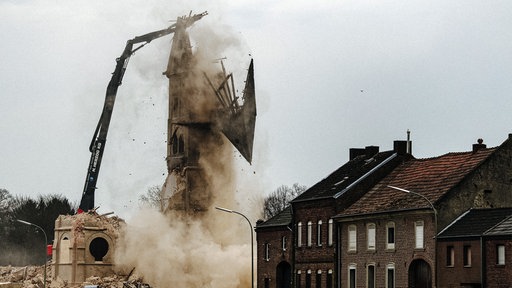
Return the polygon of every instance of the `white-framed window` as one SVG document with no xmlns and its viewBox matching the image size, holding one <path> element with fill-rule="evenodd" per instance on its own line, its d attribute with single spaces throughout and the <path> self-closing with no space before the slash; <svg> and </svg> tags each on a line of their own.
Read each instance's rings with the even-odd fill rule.
<svg viewBox="0 0 512 288">
<path fill-rule="evenodd" d="M 312 272 L 311 269 L 309 269 L 307 270 L 306 279 L 306 288 L 311 288 L 311 282 L 312 282 L 311 278 L 312 274 L 311 276 Z"/>
<path fill-rule="evenodd" d="M 302 283 L 301 282 L 301 270 L 297 270 L 296 275 L 296 287 L 300 288 Z"/>
<path fill-rule="evenodd" d="M 463 248 L 463 263 L 464 267 L 471 267 L 472 265 L 472 259 L 471 246 L 469 245 L 464 245 Z"/>
<path fill-rule="evenodd" d="M 317 270 L 316 279 L 316 288 L 320 288 L 322 287 L 321 282 L 322 284 L 322 270 L 318 269 L 320 270 Z"/>
<path fill-rule="evenodd" d="M 308 221 L 307 226 L 307 246 L 312 246 L 312 222 L 310 221 Z"/>
<path fill-rule="evenodd" d="M 351 288 L 356 288 L 356 264 L 349 264 L 348 271 L 348 279 L 347 277 L 348 283 L 348 287 Z"/>
<path fill-rule="evenodd" d="M 367 226 L 367 249 L 370 250 L 375 250 L 376 248 L 376 225 L 373 223 L 369 223 Z"/>
<path fill-rule="evenodd" d="M 366 287 L 369 288 L 375 288 L 375 264 L 373 263 L 367 265 L 367 283 Z"/>
<path fill-rule="evenodd" d="M 283 235 L 281 243 L 282 245 L 282 251 L 286 251 L 287 249 L 287 238 L 288 237 L 284 236 Z"/>
<path fill-rule="evenodd" d="M 334 270 L 330 269 L 327 271 L 326 284 L 326 288 L 333 288 L 333 271 Z"/>
<path fill-rule="evenodd" d="M 393 250 L 395 249 L 395 223 L 393 222 L 388 222 L 386 226 L 386 249 Z"/>
<path fill-rule="evenodd" d="M 334 227 L 333 223 L 333 219 L 329 219 L 328 224 L 328 245 L 331 246 L 333 245 L 333 225 Z"/>
<path fill-rule="evenodd" d="M 297 247 L 301 247 L 302 245 L 302 222 L 298 222 L 297 227 Z"/>
<path fill-rule="evenodd" d="M 269 243 L 265 243 L 264 246 L 265 250 L 264 248 L 264 259 L 265 261 L 269 261 L 269 254 L 270 250 L 269 252 L 270 246 L 269 248 L 270 244 Z"/>
<path fill-rule="evenodd" d="M 497 254 L 496 264 L 499 265 L 505 265 L 505 246 L 501 244 L 500 244 L 496 246 L 497 251 L 496 256 Z"/>
<path fill-rule="evenodd" d="M 424 247 L 424 222 L 420 220 L 415 222 L 415 248 L 418 249 L 423 249 Z"/>
<path fill-rule="evenodd" d="M 357 249 L 357 229 L 356 225 L 349 225 L 348 228 L 348 251 L 356 251 Z"/>
<path fill-rule="evenodd" d="M 446 257 L 446 266 L 451 267 L 455 266 L 454 265 L 455 259 L 455 251 L 454 246 L 447 246 Z"/>
<path fill-rule="evenodd" d="M 386 266 L 386 288 L 394 288 L 395 286 L 395 268 L 394 263 L 391 263 Z"/>
<path fill-rule="evenodd" d="M 322 220 L 319 220 L 317 223 L 317 246 L 322 246 Z"/>
</svg>

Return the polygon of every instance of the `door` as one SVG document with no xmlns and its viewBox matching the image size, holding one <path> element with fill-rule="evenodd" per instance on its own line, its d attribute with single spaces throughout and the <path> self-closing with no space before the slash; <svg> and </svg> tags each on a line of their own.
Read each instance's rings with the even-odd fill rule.
<svg viewBox="0 0 512 288">
<path fill-rule="evenodd" d="M 410 266 L 408 274 L 409 278 L 409 288 L 432 288 L 432 274 L 430 265 L 424 260 L 419 259 L 413 261 Z"/>
</svg>

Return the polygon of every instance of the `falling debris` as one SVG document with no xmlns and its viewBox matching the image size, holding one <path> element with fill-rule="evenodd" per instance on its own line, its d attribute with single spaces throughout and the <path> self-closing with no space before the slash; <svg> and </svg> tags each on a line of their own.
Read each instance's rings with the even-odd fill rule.
<svg viewBox="0 0 512 288">
<path fill-rule="evenodd" d="M 237 96 L 232 72 L 228 74 L 221 59 L 219 65 L 201 63 L 201 58 L 193 53 L 187 29 L 189 17 L 180 17 L 177 21 L 166 72 L 163 73 L 169 78 L 169 109 L 167 158 L 168 176 L 163 188 L 164 211 L 182 211 L 190 215 L 198 216 L 197 213 L 209 209 L 217 193 L 222 191 L 215 191 L 207 170 L 214 161 L 218 162 L 217 177 L 221 176 L 228 177 L 221 172 L 230 173 L 230 161 L 221 157 L 223 150 L 228 148 L 221 134 L 231 142 L 248 162 L 252 162 L 252 153 L 256 113 L 254 81 L 254 68 L 252 59 L 249 66 L 242 99 Z"/>
</svg>

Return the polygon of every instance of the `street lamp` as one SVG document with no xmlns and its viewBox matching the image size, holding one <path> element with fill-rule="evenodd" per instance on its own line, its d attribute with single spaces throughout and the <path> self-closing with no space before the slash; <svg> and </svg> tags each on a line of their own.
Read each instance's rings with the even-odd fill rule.
<svg viewBox="0 0 512 288">
<path fill-rule="evenodd" d="M 47 269 L 46 262 L 47 262 L 46 255 L 46 246 L 48 242 L 47 240 L 47 236 L 44 230 L 44 229 L 37 225 L 23 220 L 17 219 L 16 221 L 23 224 L 31 226 L 34 226 L 42 231 L 44 235 L 45 239 L 45 256 L 43 277 L 44 277 L 43 283 L 43 287 L 46 288 L 46 267 Z"/>
<path fill-rule="evenodd" d="M 247 221 L 250 227 L 251 237 L 251 287 L 255 288 L 254 287 L 254 259 L 253 236 L 253 227 L 249 219 L 243 214 L 239 212 L 225 208 L 219 207 L 215 207 L 215 209 L 219 210 L 224 212 L 237 214 L 245 218 Z"/>
<path fill-rule="evenodd" d="M 438 263 L 437 262 L 437 217 L 437 211 L 433 204 L 428 198 L 421 194 L 405 189 L 389 185 L 387 185 L 387 187 L 406 193 L 413 194 L 423 198 L 423 199 L 427 201 L 434 213 L 434 239 L 435 243 L 434 250 L 434 255 L 435 275 L 435 287 L 437 287 L 437 279 L 438 275 L 437 270 Z"/>
</svg>

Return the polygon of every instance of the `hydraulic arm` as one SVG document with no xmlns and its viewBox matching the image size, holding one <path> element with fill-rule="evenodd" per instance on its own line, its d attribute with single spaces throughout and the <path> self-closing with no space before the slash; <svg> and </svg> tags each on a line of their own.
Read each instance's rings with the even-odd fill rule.
<svg viewBox="0 0 512 288">
<path fill-rule="evenodd" d="M 116 66 L 109 83 L 107 87 L 105 100 L 102 112 L 90 144 L 89 149 L 91 156 L 89 164 L 83 192 L 79 208 L 77 213 L 82 213 L 94 208 L 94 199 L 96 186 L 109 126 L 118 89 L 122 83 L 122 79 L 126 70 L 131 55 L 144 46 L 153 40 L 175 32 L 176 23 L 167 28 L 142 35 L 127 41 L 126 45 L 120 57 L 116 59 Z M 208 13 L 206 12 L 185 17 L 187 27 L 199 20 Z M 132 46 L 140 43 L 142 44 L 135 48 Z"/>
</svg>

